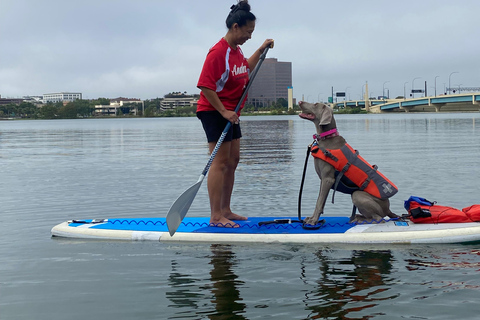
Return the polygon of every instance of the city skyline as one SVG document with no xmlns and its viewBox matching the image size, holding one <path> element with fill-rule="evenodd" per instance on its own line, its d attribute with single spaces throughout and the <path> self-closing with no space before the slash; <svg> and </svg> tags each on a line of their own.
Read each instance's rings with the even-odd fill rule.
<svg viewBox="0 0 480 320">
<path fill-rule="evenodd" d="M 4 0 L 0 5 L 0 46 L 7 49 L 0 52 L 0 94 L 4 97 L 19 97 L 47 92 L 83 92 L 85 99 L 124 96 L 151 99 L 179 90 L 194 94 L 199 92 L 196 85 L 205 56 L 209 48 L 226 33 L 224 22 L 231 4 L 237 1 L 209 0 L 201 2 L 137 1 L 117 0 L 114 7 L 107 0 L 74 2 L 47 0 L 41 2 L 30 0 Z M 454 3 L 442 0 L 390 2 L 375 0 L 361 2 L 350 0 L 336 2 L 299 0 L 293 4 L 284 0 L 250 0 L 252 10 L 257 17 L 256 28 L 252 38 L 241 47 L 246 56 L 252 54 L 266 38 L 275 38 L 275 48 L 269 51 L 268 57 L 291 62 L 294 98 L 312 101 L 327 100 L 333 86 L 335 91 L 346 92 L 347 98 L 360 99 L 366 80 L 372 96 L 381 96 L 383 90 L 388 90 L 390 97 L 403 96 L 405 91 L 422 88 L 427 80 L 427 91 L 440 93 L 447 87 L 479 87 L 480 83 L 477 56 L 479 49 L 476 16 L 480 9 L 480 2 L 472 0 L 461 0 Z"/>
</svg>

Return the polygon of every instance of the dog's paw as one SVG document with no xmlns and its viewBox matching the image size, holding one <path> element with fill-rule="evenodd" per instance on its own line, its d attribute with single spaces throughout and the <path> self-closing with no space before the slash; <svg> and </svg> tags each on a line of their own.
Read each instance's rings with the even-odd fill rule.
<svg viewBox="0 0 480 320">
<path fill-rule="evenodd" d="M 303 220 L 304 224 L 311 225 L 316 225 L 318 223 L 319 217 L 311 216 L 313 217 L 309 217 Z"/>
</svg>

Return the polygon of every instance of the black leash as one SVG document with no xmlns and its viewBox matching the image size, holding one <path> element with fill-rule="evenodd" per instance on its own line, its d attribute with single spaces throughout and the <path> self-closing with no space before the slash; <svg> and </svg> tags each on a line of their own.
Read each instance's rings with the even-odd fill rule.
<svg viewBox="0 0 480 320">
<path fill-rule="evenodd" d="M 309 145 L 307 148 L 306 158 L 304 163 L 304 167 L 302 177 L 299 193 L 298 204 L 298 218 L 303 224 L 303 221 L 301 217 L 301 203 L 303 190 L 308 162 L 309 156 L 310 156 L 311 148 L 312 145 Z"/>
<path fill-rule="evenodd" d="M 302 228 L 310 230 L 316 230 L 320 228 L 325 224 L 325 220 L 323 219 L 319 221 L 316 225 L 305 224 L 304 220 L 302 220 L 301 215 L 301 201 L 303 192 L 303 188 L 307 169 L 307 167 L 312 145 L 307 146 L 307 151 L 304 166 L 301 183 L 299 192 L 298 205 L 298 220 L 303 223 L 302 224 Z"/>
<path fill-rule="evenodd" d="M 312 145 L 309 145 L 307 148 L 306 158 L 305 160 L 301 183 L 299 192 L 298 205 L 298 221 L 289 219 L 278 219 L 271 221 L 263 221 L 258 223 L 259 226 L 271 224 L 282 224 L 289 223 L 287 224 L 296 223 L 302 223 L 302 228 L 309 230 L 317 230 L 321 228 L 325 223 L 324 219 L 320 220 L 316 225 L 305 224 L 305 223 L 301 216 L 301 202 L 307 167 Z"/>
</svg>

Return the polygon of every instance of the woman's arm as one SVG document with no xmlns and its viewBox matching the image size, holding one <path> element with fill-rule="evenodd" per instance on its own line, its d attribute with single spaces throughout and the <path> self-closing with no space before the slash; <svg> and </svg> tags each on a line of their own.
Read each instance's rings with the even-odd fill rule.
<svg viewBox="0 0 480 320">
<path fill-rule="evenodd" d="M 236 112 L 229 110 L 226 109 L 215 91 L 207 88 L 205 87 L 200 87 L 201 90 L 205 97 L 209 102 L 224 118 L 233 123 L 237 123 L 239 118 Z"/>
<path fill-rule="evenodd" d="M 252 56 L 248 59 L 247 59 L 249 66 L 250 70 L 253 71 L 259 60 L 261 55 L 267 47 L 269 47 L 273 48 L 274 40 L 272 39 L 267 39 L 262 45 L 259 49 L 256 50 Z"/>
</svg>

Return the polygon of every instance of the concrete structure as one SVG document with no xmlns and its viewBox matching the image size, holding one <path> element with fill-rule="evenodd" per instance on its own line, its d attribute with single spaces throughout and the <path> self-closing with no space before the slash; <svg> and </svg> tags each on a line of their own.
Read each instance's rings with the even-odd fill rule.
<svg viewBox="0 0 480 320">
<path fill-rule="evenodd" d="M 82 93 L 62 92 L 58 93 L 54 93 L 44 94 L 43 97 L 43 103 L 47 103 L 52 102 L 50 103 L 63 102 L 72 102 L 78 99 L 82 99 Z"/>
<path fill-rule="evenodd" d="M 199 97 L 199 95 L 179 95 L 177 96 L 166 97 L 161 101 L 160 105 L 160 109 L 164 111 L 166 110 L 170 110 L 174 109 L 178 107 L 196 107 Z"/>
<path fill-rule="evenodd" d="M 35 104 L 42 104 L 43 102 L 43 96 L 24 96 L 23 98 L 25 102 L 27 102 Z"/>
<path fill-rule="evenodd" d="M 25 99 L 9 98 L 1 98 L 1 94 L 0 96 L 0 105 L 16 104 L 17 105 L 21 104 L 24 100 Z"/>
<path fill-rule="evenodd" d="M 120 97 L 115 99 L 110 100 L 110 105 L 95 105 L 95 112 L 94 110 L 95 115 L 110 116 L 116 116 L 119 112 L 120 109 L 123 114 L 127 114 L 138 115 L 138 107 L 141 105 L 143 113 L 144 102 L 142 100 L 133 98 L 124 98 Z"/>
<path fill-rule="evenodd" d="M 255 106 L 256 108 L 261 107 L 265 107 L 275 102 L 280 98 L 288 100 L 288 91 L 289 87 L 292 87 L 292 62 L 281 62 L 274 58 L 266 58 L 264 61 L 256 76 L 256 77 L 249 90 L 247 101 L 247 103 Z"/>
<path fill-rule="evenodd" d="M 365 93 L 364 98 L 365 104 L 365 108 L 367 112 L 370 112 L 370 107 L 371 103 L 370 105 L 369 95 L 368 82 L 366 82 L 365 87 Z"/>
<path fill-rule="evenodd" d="M 445 95 L 434 97 L 424 97 L 412 99 L 404 99 L 368 100 L 368 104 L 370 105 L 370 112 L 374 113 L 389 112 L 408 112 L 412 111 L 425 112 L 465 112 L 480 111 L 480 92 L 473 92 L 475 93 L 449 95 Z M 364 100 L 359 100 L 357 101 L 347 101 L 336 103 L 335 102 L 334 107 L 357 107 L 366 108 L 366 104 Z"/>
<path fill-rule="evenodd" d="M 293 108 L 294 103 L 293 94 L 293 87 L 288 87 L 288 110 L 292 110 Z"/>
</svg>

